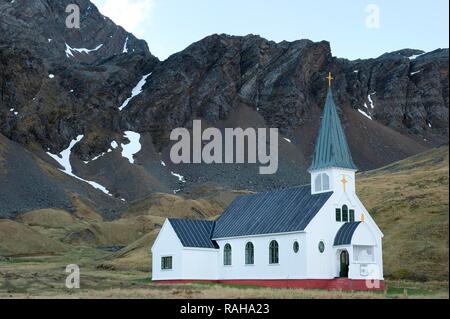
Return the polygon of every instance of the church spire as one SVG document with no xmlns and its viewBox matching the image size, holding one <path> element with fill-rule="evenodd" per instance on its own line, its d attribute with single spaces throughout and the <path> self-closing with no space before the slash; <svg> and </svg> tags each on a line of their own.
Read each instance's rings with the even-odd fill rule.
<svg viewBox="0 0 450 319">
<path fill-rule="evenodd" d="M 333 98 L 331 87 L 331 81 L 333 78 L 330 72 L 327 78 L 328 80 L 329 86 L 319 133 L 315 147 L 315 150 L 312 164 L 309 169 L 310 171 L 334 167 L 337 168 L 344 168 L 358 170 L 352 159 L 345 135 L 341 125 Z"/>
</svg>

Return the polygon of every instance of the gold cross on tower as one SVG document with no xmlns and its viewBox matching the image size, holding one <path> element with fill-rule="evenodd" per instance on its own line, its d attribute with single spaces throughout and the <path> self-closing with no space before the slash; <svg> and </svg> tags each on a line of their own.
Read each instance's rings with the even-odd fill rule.
<svg viewBox="0 0 450 319">
<path fill-rule="evenodd" d="M 328 81 L 329 87 L 331 87 L 331 83 L 334 78 L 333 79 L 332 75 L 330 71 L 328 75 L 326 78 Z"/>
<path fill-rule="evenodd" d="M 346 183 L 348 182 L 345 177 L 344 175 L 341 181 L 341 182 L 343 185 L 343 191 L 346 192 Z"/>
</svg>

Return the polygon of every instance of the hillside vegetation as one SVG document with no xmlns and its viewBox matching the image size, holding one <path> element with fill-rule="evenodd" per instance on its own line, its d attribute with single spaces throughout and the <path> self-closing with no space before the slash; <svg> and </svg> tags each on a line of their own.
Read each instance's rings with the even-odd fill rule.
<svg viewBox="0 0 450 319">
<path fill-rule="evenodd" d="M 389 278 L 421 280 L 448 280 L 449 266 L 449 148 L 446 146 L 428 151 L 373 171 L 365 172 L 358 175 L 357 192 L 364 204 L 376 221 L 385 235 L 383 241 L 383 252 L 385 276 Z"/>
</svg>

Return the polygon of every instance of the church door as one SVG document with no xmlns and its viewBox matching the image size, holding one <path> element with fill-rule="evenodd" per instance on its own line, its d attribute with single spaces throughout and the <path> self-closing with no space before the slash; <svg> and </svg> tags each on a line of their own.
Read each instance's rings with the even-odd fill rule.
<svg viewBox="0 0 450 319">
<path fill-rule="evenodd" d="M 349 265 L 349 255 L 347 251 L 345 250 L 343 250 L 340 254 L 340 277 L 344 277 L 346 278 L 348 277 Z"/>
</svg>

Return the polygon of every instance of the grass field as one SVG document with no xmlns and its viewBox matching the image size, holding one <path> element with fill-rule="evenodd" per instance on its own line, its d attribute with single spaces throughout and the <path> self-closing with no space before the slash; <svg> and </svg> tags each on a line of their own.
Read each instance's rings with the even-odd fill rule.
<svg viewBox="0 0 450 319">
<path fill-rule="evenodd" d="M 387 292 L 358 292 L 293 289 L 276 289 L 250 286 L 246 286 L 198 283 L 173 285 L 152 283 L 148 272 L 134 270 L 130 271 L 107 270 L 97 268 L 96 261 L 102 257 L 96 250 L 88 249 L 82 249 L 57 256 L 19 257 L 0 261 L 0 298 L 168 298 L 172 299 L 183 298 L 239 298 L 301 299 L 322 298 L 362 298 L 366 299 L 395 298 L 448 298 L 448 282 L 431 282 L 387 281 Z M 79 262 L 81 275 L 80 288 L 70 290 L 65 287 L 66 276 L 65 267 L 75 260 Z"/>
</svg>

